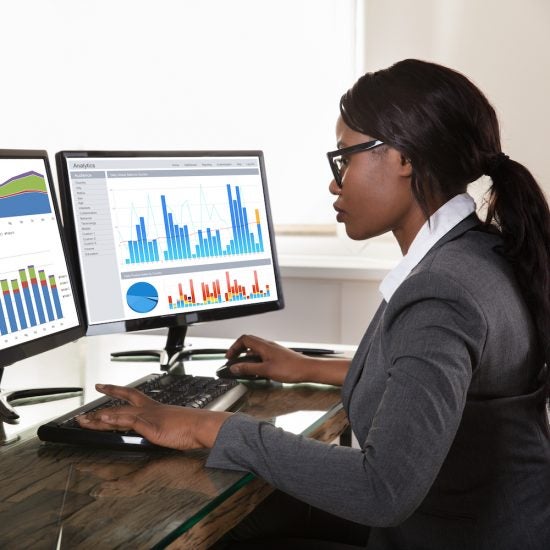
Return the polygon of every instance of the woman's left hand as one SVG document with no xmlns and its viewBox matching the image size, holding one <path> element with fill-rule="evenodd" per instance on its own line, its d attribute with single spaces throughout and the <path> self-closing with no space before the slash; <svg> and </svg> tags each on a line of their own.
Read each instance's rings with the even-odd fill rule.
<svg viewBox="0 0 550 550">
<path fill-rule="evenodd" d="M 144 437 L 153 444 L 180 450 L 199 448 L 209 448 L 213 446 L 220 427 L 232 413 L 212 411 L 160 404 L 136 389 L 131 387 L 98 384 L 95 389 L 113 398 L 124 400 L 129 404 L 96 411 L 77 417 L 80 427 L 104 431 L 111 430 L 125 431 L 132 430 Z"/>
</svg>

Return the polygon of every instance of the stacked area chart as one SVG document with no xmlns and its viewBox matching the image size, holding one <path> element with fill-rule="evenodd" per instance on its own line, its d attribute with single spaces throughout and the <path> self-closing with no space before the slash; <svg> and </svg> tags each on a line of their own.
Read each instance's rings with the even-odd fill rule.
<svg viewBox="0 0 550 550">
<path fill-rule="evenodd" d="M 45 181 L 44 176 L 34 171 L 30 171 L 17 175 L 0 184 L 0 218 L 30 215 L 47 214 L 51 212 L 51 208 Z"/>
</svg>

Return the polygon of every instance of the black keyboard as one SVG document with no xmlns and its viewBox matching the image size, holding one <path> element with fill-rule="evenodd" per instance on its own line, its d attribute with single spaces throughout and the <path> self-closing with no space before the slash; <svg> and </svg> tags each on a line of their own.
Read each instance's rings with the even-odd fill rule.
<svg viewBox="0 0 550 550">
<path fill-rule="evenodd" d="M 137 388 L 150 397 L 164 404 L 175 405 L 213 410 L 228 410 L 238 402 L 247 391 L 246 387 L 235 380 L 165 373 L 163 374 L 150 374 L 128 385 Z M 105 396 L 98 399 L 40 426 L 38 430 L 38 437 L 44 441 L 63 443 L 129 448 L 153 446 L 150 442 L 135 432 L 100 431 L 81 428 L 75 418 L 80 415 L 93 411 L 121 405 L 126 402 Z"/>
</svg>

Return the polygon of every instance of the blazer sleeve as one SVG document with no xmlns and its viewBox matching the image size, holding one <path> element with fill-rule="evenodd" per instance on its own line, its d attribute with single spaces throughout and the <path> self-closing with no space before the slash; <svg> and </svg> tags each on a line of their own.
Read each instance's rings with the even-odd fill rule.
<svg viewBox="0 0 550 550">
<path fill-rule="evenodd" d="M 457 282 L 429 271 L 410 276 L 399 288 L 390 301 L 381 322 L 379 353 L 369 353 L 364 369 L 382 369 L 385 387 L 365 437 L 359 441 L 360 449 L 325 444 L 286 432 L 265 422 L 240 414 L 230 417 L 222 426 L 206 466 L 253 472 L 277 488 L 319 508 L 356 522 L 381 527 L 400 524 L 420 505 L 434 481 L 449 450 L 460 423 L 473 370 L 479 362 L 487 331 L 486 320 L 475 299 Z M 353 391 L 350 407 L 352 428 L 356 417 L 361 422 L 361 400 L 369 400 L 369 389 L 362 387 L 368 377 L 360 377 Z"/>
</svg>

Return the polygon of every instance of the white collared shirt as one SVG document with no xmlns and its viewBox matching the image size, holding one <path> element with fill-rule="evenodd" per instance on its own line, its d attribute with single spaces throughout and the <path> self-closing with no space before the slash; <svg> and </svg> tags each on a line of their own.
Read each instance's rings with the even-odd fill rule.
<svg viewBox="0 0 550 550">
<path fill-rule="evenodd" d="M 438 241 L 455 226 L 476 210 L 476 203 L 469 194 L 464 193 L 455 196 L 439 208 L 430 218 L 430 225 L 427 220 L 419 231 L 411 244 L 407 253 L 394 269 L 390 271 L 382 281 L 379 289 L 387 303 L 396 290 L 432 247 Z"/>
</svg>

